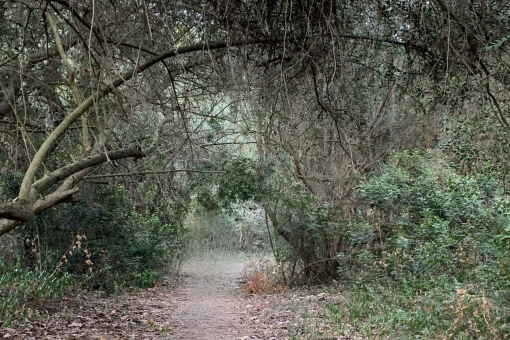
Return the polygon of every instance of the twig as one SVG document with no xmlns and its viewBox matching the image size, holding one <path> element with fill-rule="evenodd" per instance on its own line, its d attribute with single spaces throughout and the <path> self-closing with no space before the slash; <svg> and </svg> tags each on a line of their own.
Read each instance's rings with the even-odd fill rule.
<svg viewBox="0 0 510 340">
<path fill-rule="evenodd" d="M 161 171 L 151 171 L 139 172 L 125 173 L 111 174 L 97 175 L 87 176 L 83 179 L 105 178 L 110 177 L 117 177 L 126 176 L 139 175 L 160 174 L 172 173 L 183 172 L 204 173 L 225 173 L 225 171 L 217 171 L 195 170 L 163 170 Z"/>
</svg>

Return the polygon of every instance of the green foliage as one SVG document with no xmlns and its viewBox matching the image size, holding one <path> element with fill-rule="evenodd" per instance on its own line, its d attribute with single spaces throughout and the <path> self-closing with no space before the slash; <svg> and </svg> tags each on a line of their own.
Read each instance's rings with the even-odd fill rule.
<svg viewBox="0 0 510 340">
<path fill-rule="evenodd" d="M 488 51 L 493 49 L 497 50 L 506 42 L 510 40 L 510 35 L 507 36 L 502 38 L 501 38 L 495 41 L 489 46 L 486 47 L 487 52 Z"/>
<path fill-rule="evenodd" d="M 66 289 L 74 282 L 73 278 L 70 274 L 56 270 L 52 271 L 43 271 L 37 272 L 30 269 L 22 267 L 19 262 L 15 266 L 11 268 L 4 263 L 0 263 L 0 327 L 8 327 L 14 317 L 25 310 L 25 304 L 35 298 L 41 301 L 61 297 Z"/>
<path fill-rule="evenodd" d="M 372 205 L 372 219 L 380 230 L 380 240 L 383 244 L 381 258 L 393 273 L 403 270 L 421 276 L 430 275 L 439 271 L 450 274 L 459 279 L 471 276 L 473 270 L 478 271 L 487 267 L 487 262 L 494 264 L 505 257 L 506 250 L 494 236 L 503 234 L 510 220 L 510 204 L 498 191 L 498 181 L 497 174 L 487 170 L 473 176 L 461 175 L 441 164 L 441 159 L 433 159 L 431 155 L 420 156 L 416 153 L 402 153 L 396 155 L 395 160 L 399 165 L 390 165 L 383 167 L 381 175 L 375 176 L 358 186 L 358 195 Z M 495 283 L 502 284 L 501 278 L 490 277 Z M 355 237 L 356 246 L 360 246 L 359 239 Z M 360 244 L 365 247 L 371 243 Z M 390 190 L 384 191 L 384 186 Z M 481 262 L 482 256 L 486 261 Z"/>
<path fill-rule="evenodd" d="M 510 221 L 510 204 L 500 186 L 502 175 L 487 167 L 468 175 L 461 173 L 438 155 L 414 151 L 398 153 L 379 172 L 360 184 L 357 189 L 358 196 L 367 204 L 365 212 L 349 223 L 347 234 L 351 252 L 339 255 L 340 269 L 344 278 L 349 278 L 356 283 L 350 287 L 351 299 L 342 309 L 330 305 L 331 316 L 337 319 L 346 317 L 370 331 L 365 325 L 375 325 L 377 335 L 388 334 L 393 338 L 431 338 L 446 337 L 461 339 L 490 339 L 503 337 L 509 334 L 508 321 L 510 314 L 508 299 L 510 290 L 508 228 Z M 365 333 L 369 338 L 375 335 Z"/>
<path fill-rule="evenodd" d="M 147 269 L 142 272 L 136 272 L 134 275 L 133 284 L 138 287 L 145 288 L 150 287 L 154 287 L 156 280 L 159 276 L 158 272 L 154 270 Z"/>
<path fill-rule="evenodd" d="M 509 135 L 509 131 L 505 124 L 495 116 L 489 107 L 484 107 L 481 113 L 474 117 L 462 116 L 458 117 L 454 116 L 445 119 L 444 125 L 451 127 L 445 130 L 443 140 L 439 147 L 448 158 L 450 165 L 460 173 L 463 174 L 481 172 L 484 166 L 488 164 L 494 169 L 504 173 L 506 172 L 508 157 L 510 150 Z"/>
<path fill-rule="evenodd" d="M 273 164 L 259 161 L 244 157 L 232 158 L 222 155 L 210 162 L 202 164 L 200 169 L 205 172 L 195 175 L 188 188 L 189 192 L 195 195 L 199 204 L 211 210 L 217 209 L 219 207 L 229 209 L 234 203 L 252 200 L 258 202 L 274 193 L 271 177 L 275 170 Z M 208 171 L 223 169 L 225 173 L 212 174 L 206 172 Z"/>
<path fill-rule="evenodd" d="M 213 170 L 224 169 L 225 173 L 215 174 L 197 174 L 189 187 L 190 193 L 196 197 L 198 203 L 210 211 L 220 208 L 233 215 L 240 202 L 253 202 L 261 206 L 268 215 L 269 222 L 274 229 L 272 236 L 276 246 L 274 250 L 278 262 L 290 262 L 292 275 L 300 271 L 307 280 L 322 281 L 337 275 L 335 256 L 345 222 L 338 212 L 338 208 L 319 200 L 298 182 L 287 172 L 281 170 L 275 162 L 250 159 L 246 158 L 224 157 L 220 160 L 214 160 L 202 166 L 201 170 Z"/>
<path fill-rule="evenodd" d="M 124 190 L 120 188 L 108 189 L 97 193 L 94 201 L 85 200 L 75 204 L 68 204 L 42 214 L 19 229 L 18 236 L 24 247 L 22 251 L 22 263 L 26 266 L 33 267 L 54 268 L 56 263 L 75 276 L 79 282 L 93 288 L 99 288 L 112 292 L 125 285 L 143 286 L 154 285 L 156 278 L 173 266 L 177 266 L 182 257 L 183 245 L 186 231 L 182 220 L 177 219 L 171 213 L 156 209 L 152 212 L 137 212 L 134 203 Z"/>
<path fill-rule="evenodd" d="M 506 307 L 495 306 L 480 287 L 474 286 L 462 287 L 459 283 L 453 282 L 445 275 L 438 275 L 433 279 L 435 284 L 425 291 L 421 289 L 417 289 L 412 283 L 405 281 L 398 283 L 392 281 L 348 284 L 342 288 L 346 291 L 347 299 L 341 305 L 326 304 L 328 311 L 328 316 L 342 328 L 346 324 L 352 325 L 357 332 L 370 339 L 383 338 L 387 336 L 392 339 L 436 339 L 440 338 L 463 339 L 501 339 L 509 332 L 504 320 L 508 311 Z"/>
</svg>

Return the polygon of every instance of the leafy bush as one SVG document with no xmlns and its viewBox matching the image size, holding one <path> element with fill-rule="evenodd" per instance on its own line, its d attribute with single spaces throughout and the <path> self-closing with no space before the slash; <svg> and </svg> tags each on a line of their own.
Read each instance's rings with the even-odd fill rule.
<svg viewBox="0 0 510 340">
<path fill-rule="evenodd" d="M 56 270 L 51 272 L 47 271 L 43 271 L 37 272 L 27 268 L 22 267 L 19 262 L 12 268 L 8 267 L 5 263 L 0 264 L 0 328 L 8 326 L 14 317 L 25 310 L 25 304 L 35 298 L 41 301 L 63 296 L 64 291 L 74 282 L 73 278 L 70 274 Z"/>
<path fill-rule="evenodd" d="M 358 219 L 350 222 L 346 233 L 351 252 L 339 255 L 342 276 L 351 278 L 352 301 L 341 309 L 331 307 L 332 318 L 347 317 L 362 325 L 375 325 L 378 334 L 391 334 L 391 338 L 426 338 L 487 339 L 502 338 L 510 334 L 508 323 L 510 316 L 508 305 L 510 293 L 510 274 L 507 260 L 510 254 L 508 233 L 510 222 L 510 204 L 500 184 L 503 176 L 490 168 L 483 168 L 470 174 L 462 174 L 438 155 L 415 151 L 398 153 L 377 173 L 358 185 L 357 193 L 367 207 L 358 214 Z M 372 328 L 367 328 L 365 335 L 371 337 Z"/>
<path fill-rule="evenodd" d="M 351 243 L 358 248 L 369 247 L 380 242 L 379 255 L 389 267 L 393 274 L 404 271 L 415 276 L 428 276 L 438 272 L 450 274 L 458 280 L 466 279 L 490 266 L 495 270 L 499 262 L 507 256 L 507 247 L 496 236 L 504 233 L 510 221 L 510 204 L 499 190 L 497 173 L 487 170 L 472 176 L 459 174 L 430 155 L 422 156 L 416 153 L 402 153 L 396 155 L 395 162 L 400 165 L 387 165 L 382 170 L 382 174 L 371 178 L 358 186 L 358 195 L 370 204 L 371 215 L 365 219 L 374 227 L 373 233 L 379 233 L 379 238 L 375 242 L 373 237 L 361 242 L 351 234 Z M 510 277 L 503 278 L 499 275 L 485 277 L 500 286 Z M 381 190 L 388 186 L 388 191 Z"/>
<path fill-rule="evenodd" d="M 121 187 L 102 191 L 97 194 L 94 201 L 86 200 L 73 204 L 68 204 L 39 215 L 34 219 L 18 229 L 19 242 L 24 245 L 22 252 L 22 264 L 31 267 L 52 268 L 57 264 L 75 276 L 81 282 L 92 288 L 101 288 L 114 293 L 122 285 L 148 286 L 153 285 L 162 272 L 178 264 L 181 258 L 185 232 L 183 222 L 170 213 L 156 209 L 151 213 L 138 213 L 134 204 L 125 191 Z"/>
</svg>

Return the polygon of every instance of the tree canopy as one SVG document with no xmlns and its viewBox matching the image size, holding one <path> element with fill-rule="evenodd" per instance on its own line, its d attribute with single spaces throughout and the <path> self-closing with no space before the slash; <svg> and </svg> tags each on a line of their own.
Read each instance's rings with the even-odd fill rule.
<svg viewBox="0 0 510 340">
<path fill-rule="evenodd" d="M 288 169 L 313 193 L 324 194 L 333 200 L 350 199 L 349 183 L 353 176 L 367 171 L 387 156 L 389 150 L 433 144 L 440 129 L 439 120 L 445 111 L 467 115 L 465 105 L 489 111 L 504 128 L 508 128 L 506 107 L 509 84 L 507 41 L 509 36 L 508 5 L 499 1 L 273 1 L 119 1 L 1 1 L 2 52 L 0 112 L 3 148 L 1 168 L 3 172 L 14 169 L 25 172 L 17 197 L 9 197 L 0 206 L 2 234 L 50 207 L 73 198 L 78 193 L 79 183 L 99 170 L 114 171 L 107 166 L 129 157 L 140 161 L 123 163 L 132 172 L 190 170 L 212 151 L 203 145 L 212 119 L 229 120 L 231 125 L 226 134 L 250 136 L 243 141 L 256 142 L 260 153 L 271 152 L 292 162 Z"/>
</svg>

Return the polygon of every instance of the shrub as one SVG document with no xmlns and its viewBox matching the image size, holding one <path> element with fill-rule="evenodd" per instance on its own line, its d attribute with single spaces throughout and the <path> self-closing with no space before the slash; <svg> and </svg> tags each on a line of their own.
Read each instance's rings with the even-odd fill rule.
<svg viewBox="0 0 510 340">
<path fill-rule="evenodd" d="M 76 277 L 78 281 L 90 287 L 114 291 L 123 285 L 147 286 L 154 285 L 156 278 L 173 266 L 177 266 L 181 258 L 185 230 L 182 220 L 176 218 L 170 213 L 156 209 L 151 213 L 142 214 L 136 211 L 136 207 L 125 191 L 121 187 L 103 190 L 97 194 L 94 201 L 86 199 L 77 203 L 64 205 L 39 215 L 34 219 L 18 229 L 19 243 L 23 245 L 21 252 L 22 265 L 34 268 L 41 266 L 50 270 L 57 264 Z"/>
<path fill-rule="evenodd" d="M 393 338 L 404 337 L 474 339 L 504 338 L 508 333 L 510 282 L 508 259 L 510 253 L 509 242 L 510 205 L 500 184 L 503 176 L 489 167 L 467 174 L 460 173 L 439 155 L 414 151 L 395 154 L 389 163 L 381 167 L 380 171 L 358 185 L 357 192 L 366 209 L 360 212 L 357 219 L 349 223 L 346 235 L 351 251 L 338 256 L 343 274 L 351 279 L 352 303 L 347 303 L 344 309 L 330 308 L 335 319 L 343 315 L 365 325 L 374 325 L 380 334 L 392 334 Z M 364 313 L 363 303 L 368 306 L 370 313 Z"/>
<path fill-rule="evenodd" d="M 265 274 L 260 272 L 258 272 L 251 275 L 243 287 L 244 290 L 249 293 L 258 294 L 268 293 L 272 291 L 273 286 Z"/>
<path fill-rule="evenodd" d="M 390 165 L 383 167 L 381 174 L 372 177 L 358 186 L 358 194 L 370 207 L 372 214 L 363 218 L 373 228 L 372 234 L 380 233 L 379 238 L 368 237 L 361 241 L 355 233 L 349 234 L 351 245 L 356 249 L 373 246 L 377 243 L 383 244 L 379 255 L 394 272 L 404 271 L 415 276 L 426 276 L 439 272 L 448 273 L 459 280 L 470 277 L 474 272 L 478 272 L 490 264 L 494 265 L 505 257 L 506 249 L 495 236 L 503 234 L 510 220 L 510 205 L 498 190 L 498 174 L 488 170 L 474 175 L 462 175 L 447 167 L 440 159 L 436 160 L 430 155 L 420 155 L 416 153 L 402 153 L 395 156 L 395 161 L 400 166 Z M 381 189 L 386 185 L 390 188 L 389 193 Z M 368 228 L 361 220 L 358 224 Z M 501 276 L 491 278 L 499 281 Z"/>
<path fill-rule="evenodd" d="M 58 270 L 37 272 L 30 269 L 22 267 L 19 262 L 14 267 L 10 267 L 3 263 L 0 264 L 0 328 L 9 326 L 14 317 L 23 313 L 26 307 L 26 303 L 35 298 L 42 301 L 62 296 L 64 292 L 73 282 L 73 277 L 69 274 Z"/>
</svg>

